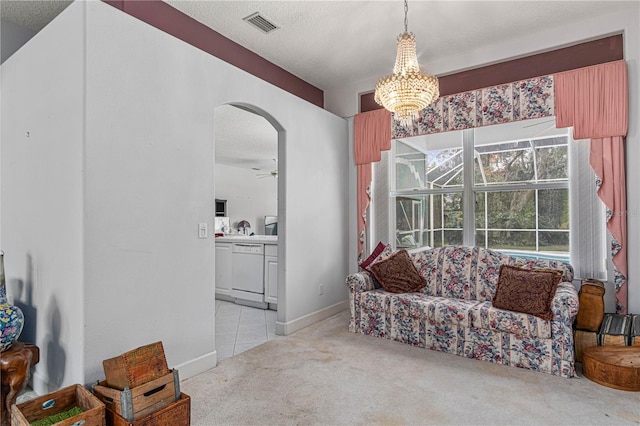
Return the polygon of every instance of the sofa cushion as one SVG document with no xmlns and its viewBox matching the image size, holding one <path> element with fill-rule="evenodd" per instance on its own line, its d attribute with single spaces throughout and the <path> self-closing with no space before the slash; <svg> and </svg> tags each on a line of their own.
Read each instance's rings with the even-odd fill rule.
<svg viewBox="0 0 640 426">
<path fill-rule="evenodd" d="M 434 324 L 446 324 L 457 325 L 467 327 L 471 324 L 469 313 L 479 302 L 475 301 L 468 301 L 427 295 L 423 293 L 407 293 L 394 295 L 390 296 L 390 306 L 392 318 L 406 317 L 427 320 Z"/>
<path fill-rule="evenodd" d="M 480 302 L 471 300 L 471 301 L 456 299 L 443 298 L 434 302 L 433 316 L 430 318 L 433 323 L 440 324 L 444 324 L 446 323 L 466 327 L 470 326 L 470 311 Z"/>
<path fill-rule="evenodd" d="M 370 266 L 371 271 L 376 278 L 385 290 L 394 293 L 416 292 L 425 287 L 426 282 L 416 269 L 409 255 L 406 250 L 399 250 L 388 258 L 377 262 Z"/>
<path fill-rule="evenodd" d="M 562 272 L 563 276 L 561 282 L 573 282 L 573 267 L 569 264 L 559 260 L 549 259 L 534 259 L 522 257 L 512 257 L 508 263 L 511 265 L 517 265 L 525 269 L 545 268 L 559 270 Z"/>
<path fill-rule="evenodd" d="M 473 299 L 481 301 L 491 301 L 495 294 L 496 284 L 498 280 L 500 268 L 501 264 L 509 264 L 511 257 L 508 255 L 495 250 L 480 248 L 478 252 L 477 269 L 475 279 L 475 285 Z"/>
<path fill-rule="evenodd" d="M 422 291 L 424 294 L 436 297 L 440 286 L 441 276 L 440 257 L 441 259 L 442 248 L 435 248 L 431 249 L 409 253 L 413 262 L 422 277 L 426 280 L 427 284 Z"/>
<path fill-rule="evenodd" d="M 391 325 L 390 338 L 414 346 L 425 347 L 425 325 L 429 322 L 428 318 L 432 317 L 435 301 L 440 300 L 441 298 L 427 295 L 421 292 L 394 294 L 390 295 Z"/>
<path fill-rule="evenodd" d="M 544 320 L 536 316 L 523 313 L 500 309 L 492 306 L 491 302 L 481 302 L 473 307 L 470 312 L 471 326 L 476 329 L 481 329 L 514 334 L 525 337 L 531 337 L 545 339 L 551 338 L 551 321 Z"/>
<path fill-rule="evenodd" d="M 429 296 L 423 293 L 404 293 L 400 294 L 395 294 L 391 296 L 390 304 L 391 313 L 393 318 L 407 317 L 425 320 L 433 318 L 435 307 L 435 303 L 442 300 L 442 298 L 433 296 Z"/>
<path fill-rule="evenodd" d="M 473 300 L 471 288 L 472 281 L 475 284 L 475 276 L 477 257 L 477 247 L 452 246 L 442 247 L 441 260 L 441 283 L 436 295 L 451 298 L 469 300 Z"/>
<path fill-rule="evenodd" d="M 531 270 L 508 265 L 501 265 L 496 291 L 493 301 L 493 306 L 497 308 L 534 315 L 546 320 L 552 319 L 551 303 L 559 283 L 562 278 L 562 272 L 551 270 Z"/>
</svg>

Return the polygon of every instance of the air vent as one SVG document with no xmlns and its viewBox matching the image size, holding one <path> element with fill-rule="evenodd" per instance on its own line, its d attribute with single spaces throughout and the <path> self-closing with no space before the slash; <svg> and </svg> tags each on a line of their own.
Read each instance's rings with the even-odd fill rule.
<svg viewBox="0 0 640 426">
<path fill-rule="evenodd" d="M 277 25 L 272 22 L 259 12 L 256 12 L 242 19 L 249 23 L 264 33 L 267 34 L 279 28 Z"/>
</svg>

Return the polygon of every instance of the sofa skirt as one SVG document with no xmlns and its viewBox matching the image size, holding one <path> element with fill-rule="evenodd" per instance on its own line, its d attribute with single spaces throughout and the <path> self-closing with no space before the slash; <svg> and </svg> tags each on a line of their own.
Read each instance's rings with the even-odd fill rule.
<svg viewBox="0 0 640 426">
<path fill-rule="evenodd" d="M 396 295 L 379 290 L 355 293 L 350 329 L 359 333 L 397 341 L 414 346 L 504 365 L 525 368 L 564 377 L 571 377 L 575 376 L 572 334 L 562 323 L 551 321 L 551 328 L 563 332 L 564 339 L 543 338 L 475 327 L 473 313 L 482 312 L 484 302 L 468 301 L 456 301 L 452 304 L 451 299 L 412 293 L 410 297 Z M 487 323 L 477 320 L 478 325 Z"/>
</svg>

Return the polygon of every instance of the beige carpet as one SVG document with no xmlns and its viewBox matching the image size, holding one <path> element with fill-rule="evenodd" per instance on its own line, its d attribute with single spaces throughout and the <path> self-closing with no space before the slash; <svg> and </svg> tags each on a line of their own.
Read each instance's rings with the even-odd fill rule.
<svg viewBox="0 0 640 426">
<path fill-rule="evenodd" d="M 566 379 L 513 367 L 508 367 L 418 348 L 395 342 L 347 332 L 348 312 L 343 312 L 289 336 L 278 338 L 220 363 L 214 369 L 182 382 L 182 391 L 191 396 L 192 426 L 231 425 L 420 425 L 437 424 L 474 425 L 502 424 L 507 425 L 573 425 L 640 424 L 640 393 L 626 392 L 601 386 L 583 377 Z"/>
</svg>

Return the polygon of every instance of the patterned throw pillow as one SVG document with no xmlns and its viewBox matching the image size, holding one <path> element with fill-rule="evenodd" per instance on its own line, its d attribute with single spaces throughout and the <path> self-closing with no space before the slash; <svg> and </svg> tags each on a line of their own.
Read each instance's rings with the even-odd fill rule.
<svg viewBox="0 0 640 426">
<path fill-rule="evenodd" d="M 375 263 L 381 260 L 388 258 L 393 252 L 391 246 L 383 243 L 379 242 L 376 247 L 370 255 L 362 262 L 359 265 L 361 269 L 366 271 L 371 272 L 370 267 Z M 374 288 L 381 288 L 381 285 L 374 275 L 373 280 Z"/>
<path fill-rule="evenodd" d="M 386 259 L 377 262 L 370 266 L 371 271 L 376 278 L 385 290 L 394 293 L 416 292 L 422 289 L 426 286 L 426 281 L 419 273 L 415 267 L 407 251 L 403 249 L 396 252 Z"/>
<path fill-rule="evenodd" d="M 500 270 L 495 294 L 492 304 L 496 308 L 529 314 L 550 321 L 553 317 L 551 309 L 551 303 L 562 277 L 562 271 L 550 269 L 528 269 L 502 264 Z"/>
</svg>

